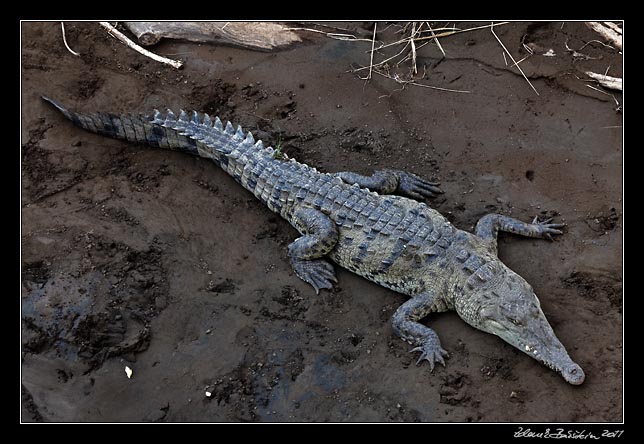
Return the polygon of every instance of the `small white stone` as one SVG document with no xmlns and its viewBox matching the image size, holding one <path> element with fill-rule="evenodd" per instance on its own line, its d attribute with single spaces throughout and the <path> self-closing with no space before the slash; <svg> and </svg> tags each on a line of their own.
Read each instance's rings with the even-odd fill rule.
<svg viewBox="0 0 644 444">
<path fill-rule="evenodd" d="M 132 377 L 133 372 L 131 368 L 127 366 L 125 366 L 125 372 L 128 379 Z"/>
</svg>

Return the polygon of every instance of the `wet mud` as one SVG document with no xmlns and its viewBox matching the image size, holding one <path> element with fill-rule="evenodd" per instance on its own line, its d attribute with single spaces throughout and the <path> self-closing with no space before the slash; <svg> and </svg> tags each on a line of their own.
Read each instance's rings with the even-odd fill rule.
<svg viewBox="0 0 644 444">
<path fill-rule="evenodd" d="M 400 84 L 377 74 L 367 83 L 349 69 L 369 63 L 370 42 L 337 41 L 316 33 L 288 51 L 268 53 L 222 46 L 164 41 L 153 50 L 187 62 L 180 72 L 136 54 L 106 34 L 96 23 L 66 23 L 68 43 L 82 56 L 74 57 L 63 47 L 59 23 L 22 23 L 22 208 L 21 213 L 22 421 L 186 421 L 195 422 L 232 421 L 613 422 L 622 420 L 622 254 L 622 135 L 621 94 L 588 89 L 583 70 L 621 75 L 621 54 L 596 43 L 585 46 L 582 58 L 568 51 L 598 38 L 580 22 L 511 23 L 495 30 L 517 59 L 527 55 L 524 43 L 535 53 L 520 65 L 539 93 L 538 97 L 517 70 L 505 65 L 501 47 L 487 29 L 442 38 L 446 59 L 434 44 L 419 49 L 417 64 L 427 69 L 423 83 L 472 92 L 454 93 Z M 524 220 L 547 216 L 567 224 L 564 235 L 551 242 L 501 234 L 498 251 L 503 261 L 532 284 L 557 335 L 588 376 L 578 388 L 498 338 L 470 328 L 454 313 L 432 315 L 423 321 L 435 328 L 450 356 L 445 367 L 416 366 L 408 345 L 393 335 L 389 317 L 406 298 L 343 270 L 337 270 L 339 285 L 318 295 L 291 271 L 285 248 L 298 234 L 211 163 L 205 160 L 107 139 L 77 129 L 39 99 L 43 93 L 78 111 L 149 113 L 153 108 L 194 109 L 232 120 L 283 152 L 323 171 L 350 170 L 365 174 L 379 168 L 403 169 L 442 183 L 445 194 L 429 203 L 462 229 L 471 230 L 481 216 L 494 211 Z M 369 36 L 373 23 L 343 23 L 344 27 Z M 392 42 L 400 37 L 392 27 L 377 37 Z"/>
</svg>

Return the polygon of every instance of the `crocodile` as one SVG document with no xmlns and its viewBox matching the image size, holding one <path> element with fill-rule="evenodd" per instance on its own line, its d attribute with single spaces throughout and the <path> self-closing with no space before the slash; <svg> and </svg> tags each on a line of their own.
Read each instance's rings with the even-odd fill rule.
<svg viewBox="0 0 644 444">
<path fill-rule="evenodd" d="M 535 238 L 552 239 L 552 235 L 560 235 L 565 224 L 534 220 L 528 223 L 500 214 L 488 214 L 479 219 L 473 234 L 456 228 L 445 217 L 424 202 L 443 192 L 437 182 L 431 182 L 411 173 L 389 169 L 379 170 L 368 176 L 347 171 L 334 173 L 323 172 L 286 156 L 232 124 L 205 114 L 154 110 L 151 115 L 138 114 L 82 113 L 71 111 L 54 100 L 42 96 L 76 126 L 97 134 L 155 147 L 179 151 L 209 159 L 219 166 L 268 207 L 290 223 L 302 235 L 288 245 L 288 256 L 294 273 L 318 293 L 322 289 L 331 289 L 337 281 L 331 261 L 369 280 L 409 297 L 392 315 L 393 332 L 412 346 L 411 352 L 420 353 L 417 365 L 426 360 L 432 372 L 437 363 L 444 365 L 449 353 L 443 348 L 436 332 L 420 321 L 429 314 L 453 310 L 469 325 L 499 337 L 561 375 L 570 384 L 581 385 L 586 377 L 582 368 L 573 361 L 549 324 L 531 285 L 500 261 L 497 255 L 497 236 L 500 231 Z"/>
</svg>

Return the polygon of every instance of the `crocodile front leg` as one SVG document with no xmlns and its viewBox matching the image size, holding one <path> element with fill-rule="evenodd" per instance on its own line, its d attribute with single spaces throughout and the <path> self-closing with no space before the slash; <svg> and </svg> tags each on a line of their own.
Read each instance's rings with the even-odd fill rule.
<svg viewBox="0 0 644 444">
<path fill-rule="evenodd" d="M 332 250 L 338 241 L 338 234 L 335 223 L 322 212 L 309 207 L 300 207 L 294 211 L 292 218 L 294 226 L 304 235 L 297 239 L 288 246 L 288 252 L 293 270 L 301 279 L 313 286 L 317 295 L 322 288 L 332 288 L 332 281 L 337 283 L 333 266 L 322 258 Z"/>
<path fill-rule="evenodd" d="M 403 171 L 386 169 L 376 171 L 370 176 L 366 176 L 351 172 L 340 172 L 335 174 L 346 183 L 359 185 L 362 188 L 367 188 L 382 194 L 392 194 L 394 193 L 421 201 L 426 198 L 433 197 L 444 192 L 438 187 L 439 183 L 427 181 L 416 175 Z"/>
<path fill-rule="evenodd" d="M 540 222 L 536 216 L 532 223 L 526 223 L 516 219 L 507 216 L 496 214 L 488 214 L 480 219 L 476 225 L 475 234 L 488 243 L 495 253 L 497 250 L 497 237 L 499 231 L 514 233 L 528 237 L 541 238 L 552 240 L 552 235 L 559 235 L 563 232 L 558 228 L 563 228 L 566 224 L 556 223 L 549 223 L 552 219 Z"/>
<path fill-rule="evenodd" d="M 444 302 L 433 293 L 421 293 L 406 302 L 397 309 L 392 318 L 393 331 L 400 337 L 415 346 L 410 352 L 421 352 L 417 365 L 424 360 L 428 361 L 430 365 L 430 371 L 433 371 L 436 362 L 440 362 L 444 366 L 444 357 L 448 357 L 448 352 L 442 348 L 437 334 L 431 329 L 417 322 L 432 312 L 446 311 L 447 307 Z"/>
</svg>

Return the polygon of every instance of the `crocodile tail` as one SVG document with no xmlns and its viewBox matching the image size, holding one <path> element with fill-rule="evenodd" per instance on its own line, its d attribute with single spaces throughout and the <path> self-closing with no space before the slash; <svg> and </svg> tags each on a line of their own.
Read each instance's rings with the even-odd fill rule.
<svg viewBox="0 0 644 444">
<path fill-rule="evenodd" d="M 244 155 L 257 155 L 271 157 L 276 153 L 272 147 L 265 147 L 261 140 L 256 141 L 251 132 L 244 133 L 243 129 L 238 125 L 236 130 L 230 121 L 224 125 L 218 117 L 212 118 L 207 114 L 201 114 L 194 111 L 187 113 L 181 109 L 177 117 L 170 109 L 164 114 L 155 110 L 154 116 L 152 120 L 153 124 L 159 125 L 168 130 L 173 130 L 181 136 L 189 138 L 197 150 L 200 156 L 210 158 L 225 156 L 231 160 L 243 163 Z"/>
<path fill-rule="evenodd" d="M 51 104 L 57 109 L 69 120 L 77 126 L 94 133 L 109 137 L 152 146 L 156 147 L 183 151 L 192 154 L 198 155 L 196 141 L 187 136 L 181 135 L 178 131 L 166 128 L 154 122 L 154 117 L 139 115 L 118 115 L 110 113 L 79 113 L 69 110 L 56 101 L 46 96 L 41 96 L 43 100 Z M 155 111 L 155 115 L 159 115 L 159 111 Z"/>
</svg>

